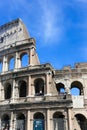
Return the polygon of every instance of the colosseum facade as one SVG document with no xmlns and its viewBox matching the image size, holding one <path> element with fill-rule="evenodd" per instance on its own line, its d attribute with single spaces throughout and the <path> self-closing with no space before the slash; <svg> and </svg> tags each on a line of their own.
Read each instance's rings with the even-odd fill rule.
<svg viewBox="0 0 87 130">
<path fill-rule="evenodd" d="M 87 63 L 76 63 L 73 69 L 71 66 L 66 66 L 62 69 L 58 70 L 52 67 L 50 63 L 40 64 L 38 56 L 36 52 L 36 46 L 35 39 L 30 37 L 24 24 L 21 19 L 17 19 L 10 22 L 0 26 L 0 130 L 87 130 L 87 74 Z M 73 91 L 74 93 L 76 95 L 73 95 Z"/>
</svg>

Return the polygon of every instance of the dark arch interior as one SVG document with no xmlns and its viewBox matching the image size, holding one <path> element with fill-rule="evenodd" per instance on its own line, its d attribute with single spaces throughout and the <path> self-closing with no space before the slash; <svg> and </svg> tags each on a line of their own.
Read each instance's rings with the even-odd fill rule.
<svg viewBox="0 0 87 130">
<path fill-rule="evenodd" d="M 21 119 L 21 120 L 25 119 L 24 113 L 23 115 L 22 113 L 18 115 L 17 118 L 17 119 Z"/>
<path fill-rule="evenodd" d="M 9 120 L 9 117 L 6 113 L 4 116 L 3 114 L 2 120 Z"/>
<path fill-rule="evenodd" d="M 37 79 L 34 81 L 35 91 L 35 95 L 37 96 L 44 95 L 44 81 L 41 79 Z"/>
<path fill-rule="evenodd" d="M 44 119 L 44 115 L 41 113 L 37 113 L 34 115 L 34 119 Z"/>
<path fill-rule="evenodd" d="M 56 88 L 58 93 L 61 94 L 65 93 L 65 89 L 64 84 L 60 83 L 58 83 L 57 85 L 56 83 Z"/>
<path fill-rule="evenodd" d="M 5 87 L 5 99 L 10 99 L 11 97 L 11 84 L 9 82 Z"/>
<path fill-rule="evenodd" d="M 53 118 L 64 118 L 64 115 L 60 112 L 56 112 L 55 114 L 54 112 Z"/>
<path fill-rule="evenodd" d="M 87 130 L 87 121 L 84 115 L 80 114 L 76 114 L 75 116 L 79 126 L 80 126 L 81 130 Z"/>
<path fill-rule="evenodd" d="M 6 114 L 2 117 L 1 122 L 1 127 L 3 127 L 3 130 L 9 130 L 10 121 L 9 123 L 10 120 L 8 115 Z"/>
<path fill-rule="evenodd" d="M 81 114 L 77 114 L 76 116 L 75 114 L 76 119 L 79 121 L 83 122 L 87 119 Z"/>
<path fill-rule="evenodd" d="M 19 97 L 26 97 L 27 93 L 27 85 L 25 81 L 20 81 L 19 84 Z"/>
<path fill-rule="evenodd" d="M 19 115 L 18 113 L 17 120 L 17 125 L 16 123 L 17 127 L 16 125 L 17 129 L 18 130 L 25 130 L 25 118 L 24 114 L 20 113 Z"/>
</svg>

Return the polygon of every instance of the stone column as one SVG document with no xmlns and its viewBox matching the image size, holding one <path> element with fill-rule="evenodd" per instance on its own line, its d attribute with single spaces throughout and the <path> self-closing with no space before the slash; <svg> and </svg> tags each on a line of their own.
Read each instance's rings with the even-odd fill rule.
<svg viewBox="0 0 87 130">
<path fill-rule="evenodd" d="M 31 128 L 31 127 L 30 124 L 31 126 L 30 119 L 30 110 L 28 110 L 27 115 L 27 130 L 30 130 Z"/>
<path fill-rule="evenodd" d="M 48 108 L 47 113 L 47 119 L 46 126 L 47 130 L 51 130 L 50 125 L 50 110 Z"/>
<path fill-rule="evenodd" d="M 29 48 L 30 53 L 29 54 L 29 63 L 31 66 L 34 65 L 36 59 L 34 59 L 35 52 L 35 48 L 33 47 L 31 48 Z"/>
<path fill-rule="evenodd" d="M 51 80 L 51 74 L 52 73 L 48 72 L 46 74 L 46 95 L 48 95 L 48 97 L 51 93 L 50 92 Z"/>
<path fill-rule="evenodd" d="M 70 109 L 68 109 L 68 122 L 69 130 L 73 130 L 72 121 L 72 110 Z"/>
<path fill-rule="evenodd" d="M 4 82 L 1 87 L 1 100 L 4 100 L 5 99 L 5 95 L 4 86 Z"/>
<path fill-rule="evenodd" d="M 3 72 L 8 71 L 8 66 L 7 57 L 5 55 L 3 58 L 3 67 L 2 72 L 5 73 Z"/>
<path fill-rule="evenodd" d="M 3 58 L 3 65 L 2 72 L 5 72 L 5 55 Z"/>
<path fill-rule="evenodd" d="M 33 56 L 32 52 L 32 48 L 31 47 L 29 51 L 30 51 L 29 55 L 30 53 L 29 57 L 30 59 L 29 60 L 29 64 L 32 65 L 32 54 Z"/>
<path fill-rule="evenodd" d="M 31 96 L 31 76 L 29 74 L 28 81 L 28 91 L 27 95 L 28 97 Z"/>
<path fill-rule="evenodd" d="M 9 66 L 7 57 L 5 57 L 5 71 L 8 71 L 9 70 Z"/>
<path fill-rule="evenodd" d="M 15 69 L 17 69 L 21 67 L 21 63 L 20 58 L 18 52 L 16 52 L 15 61 Z"/>
<path fill-rule="evenodd" d="M 65 129 L 63 130 L 69 130 L 69 125 L 68 127 L 69 123 L 68 125 L 68 119 L 67 116 L 64 120 L 64 124 L 65 128 L 64 126 Z"/>
<path fill-rule="evenodd" d="M 17 126 L 16 114 L 17 113 L 14 113 L 13 124 L 13 129 L 11 130 L 16 130 Z"/>
<path fill-rule="evenodd" d="M 66 78 L 65 81 L 65 88 L 66 94 L 70 94 L 70 83 L 69 79 Z"/>
<path fill-rule="evenodd" d="M 13 79 L 13 84 L 12 95 L 12 101 L 14 104 L 15 92 L 15 79 Z"/>
<path fill-rule="evenodd" d="M 1 127 L 2 129 L 1 118 L 1 114 L 0 117 L 0 130 L 2 130 Z"/>
<path fill-rule="evenodd" d="M 15 91 L 15 95 L 13 96 L 16 98 L 14 99 L 19 98 L 19 91 L 18 86 L 18 82 L 15 81 L 15 86 L 14 87 Z"/>
<path fill-rule="evenodd" d="M 14 121 L 13 123 L 14 117 L 13 112 L 11 112 L 11 116 L 10 123 L 10 130 L 14 130 Z"/>
<path fill-rule="evenodd" d="M 0 100 L 2 100 L 2 85 L 0 80 Z"/>
</svg>

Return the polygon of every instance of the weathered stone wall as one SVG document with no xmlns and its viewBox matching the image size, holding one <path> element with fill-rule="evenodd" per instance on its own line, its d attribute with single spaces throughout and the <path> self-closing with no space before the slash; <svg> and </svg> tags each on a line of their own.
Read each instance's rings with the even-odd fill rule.
<svg viewBox="0 0 87 130">
<path fill-rule="evenodd" d="M 2 126 L 5 124 L 5 125 L 9 124 L 9 129 L 12 130 L 16 130 L 21 126 L 17 126 L 18 121 L 22 120 L 22 121 L 26 122 L 24 124 L 25 130 L 33 130 L 35 120 L 40 120 L 44 121 L 44 130 L 87 130 L 85 129 L 81 129 L 77 119 L 83 119 L 85 123 L 87 117 L 87 113 L 86 115 L 87 109 L 87 63 L 80 63 L 76 64 L 74 68 L 69 67 L 71 66 L 66 66 L 62 69 L 60 70 L 56 70 L 49 64 L 40 64 L 37 53 L 36 54 L 35 40 L 28 35 L 26 28 L 22 21 L 19 19 L 17 19 L 0 27 L 0 36 L 1 40 L 0 47 L 0 66 L 2 62 L 2 69 L 0 73 L 0 129 L 2 129 L 6 126 Z M 28 58 L 28 62 L 27 66 L 22 66 L 22 56 L 27 53 Z M 78 88 L 80 92 L 79 95 L 72 96 L 71 89 L 75 87 L 76 87 Z M 9 65 L 9 62 L 12 57 L 14 58 L 14 67 L 12 70 L 8 69 Z M 63 121 L 61 123 L 57 122 L 59 121 Z"/>
</svg>

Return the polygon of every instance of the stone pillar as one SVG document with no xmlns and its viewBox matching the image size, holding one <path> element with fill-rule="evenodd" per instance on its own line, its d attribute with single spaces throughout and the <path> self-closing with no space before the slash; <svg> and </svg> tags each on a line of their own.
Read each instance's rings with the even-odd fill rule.
<svg viewBox="0 0 87 130">
<path fill-rule="evenodd" d="M 2 72 L 6 71 L 5 70 L 5 55 L 3 58 L 3 65 Z"/>
<path fill-rule="evenodd" d="M 66 78 L 65 81 L 65 90 L 67 94 L 70 94 L 70 83 L 69 79 Z"/>
<path fill-rule="evenodd" d="M 13 84 L 12 95 L 12 101 L 14 104 L 15 92 L 15 79 L 13 79 Z"/>
<path fill-rule="evenodd" d="M 47 119 L 46 126 L 47 130 L 51 130 L 50 123 L 50 110 L 48 108 L 47 113 Z"/>
<path fill-rule="evenodd" d="M 2 85 L 0 80 L 0 100 L 2 100 Z"/>
<path fill-rule="evenodd" d="M 16 52 L 15 61 L 15 69 L 17 69 L 21 67 L 21 63 L 20 58 L 18 52 Z"/>
<path fill-rule="evenodd" d="M 30 49 L 29 52 L 30 50 L 29 57 L 29 63 L 31 66 L 35 64 L 36 58 L 34 57 L 35 55 L 35 48 L 33 47 L 28 49 Z"/>
<path fill-rule="evenodd" d="M 0 130 L 2 130 L 1 127 L 2 129 L 1 118 L 1 114 L 0 117 Z"/>
<path fill-rule="evenodd" d="M 13 112 L 11 112 L 11 116 L 10 123 L 10 130 L 14 130 L 14 121 L 13 123 L 14 117 Z"/>
<path fill-rule="evenodd" d="M 73 130 L 72 121 L 72 110 L 70 109 L 68 109 L 68 122 L 69 130 Z"/>
<path fill-rule="evenodd" d="M 64 124 L 65 128 L 64 126 L 65 129 L 63 130 L 69 130 L 69 125 L 68 127 L 69 123 L 68 125 L 68 119 L 67 116 L 64 120 Z"/>
<path fill-rule="evenodd" d="M 53 118 L 51 118 L 50 121 L 50 127 L 51 129 L 49 130 L 54 130 Z"/>
<path fill-rule="evenodd" d="M 52 73 L 48 72 L 46 74 L 46 95 L 48 95 L 48 97 L 51 93 L 50 92 L 51 80 L 51 74 Z"/>
<path fill-rule="evenodd" d="M 8 66 L 7 57 L 5 55 L 3 58 L 3 67 L 2 72 L 8 71 Z"/>
<path fill-rule="evenodd" d="M 19 68 L 18 67 L 18 61 L 17 63 L 18 59 L 18 53 L 16 51 L 15 62 L 15 69 Z"/>
<path fill-rule="evenodd" d="M 31 96 L 31 76 L 29 74 L 28 81 L 28 91 L 27 95 L 28 97 Z"/>
<path fill-rule="evenodd" d="M 19 91 L 18 86 L 18 82 L 15 81 L 15 87 L 14 85 L 15 92 L 14 98 L 15 96 L 15 98 L 19 98 Z"/>
<path fill-rule="evenodd" d="M 5 71 L 8 71 L 9 69 L 9 64 L 6 56 L 5 59 Z"/>
<path fill-rule="evenodd" d="M 30 110 L 28 110 L 27 115 L 27 129 L 25 130 L 30 130 L 31 128 L 30 124 L 31 126 L 30 119 Z"/>
<path fill-rule="evenodd" d="M 1 87 L 1 100 L 4 100 L 5 99 L 5 95 L 4 86 L 4 82 L 3 85 Z"/>
<path fill-rule="evenodd" d="M 32 65 L 32 57 L 33 53 L 32 52 L 32 48 L 30 48 L 30 52 L 29 59 L 30 57 L 29 62 L 29 64 Z"/>
<path fill-rule="evenodd" d="M 16 114 L 17 113 L 14 113 L 13 124 L 13 129 L 11 130 L 16 130 L 17 125 Z"/>
</svg>

